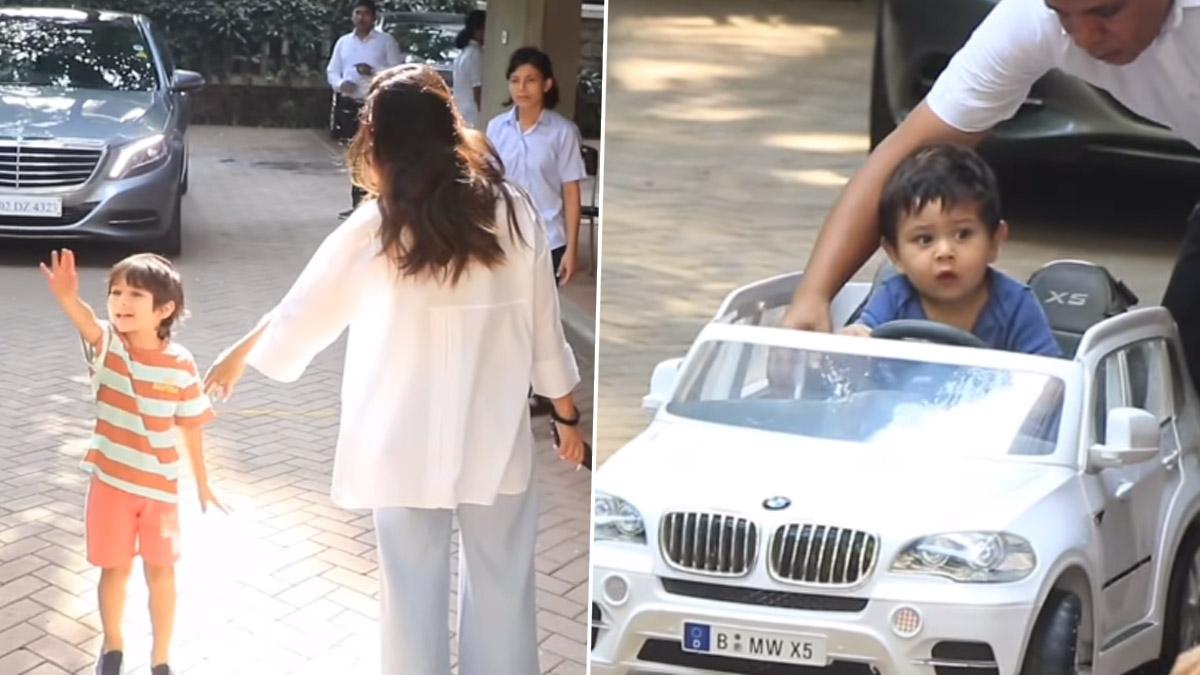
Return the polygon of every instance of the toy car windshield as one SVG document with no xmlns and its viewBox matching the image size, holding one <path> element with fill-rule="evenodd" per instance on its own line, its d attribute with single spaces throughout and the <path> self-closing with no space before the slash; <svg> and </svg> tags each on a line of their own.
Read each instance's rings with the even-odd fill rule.
<svg viewBox="0 0 1200 675">
<path fill-rule="evenodd" d="M 665 409 L 670 414 L 685 418 L 827 440 L 854 443 L 886 449 L 965 456 L 1046 455 L 1054 453 L 1063 407 L 1065 384 L 1059 377 L 1045 373 L 857 354 L 783 348 L 795 366 L 795 377 L 782 387 L 768 379 L 767 354 L 781 347 L 731 340 L 712 340 L 701 344 Z"/>
</svg>

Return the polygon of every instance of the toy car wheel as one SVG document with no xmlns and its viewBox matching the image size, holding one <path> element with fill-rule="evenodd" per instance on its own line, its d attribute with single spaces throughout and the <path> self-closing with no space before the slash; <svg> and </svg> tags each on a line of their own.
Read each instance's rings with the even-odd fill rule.
<svg viewBox="0 0 1200 675">
<path fill-rule="evenodd" d="M 1056 589 L 1050 592 L 1034 627 L 1021 671 L 1021 675 L 1073 675 L 1077 674 L 1081 655 L 1077 654 L 1082 613 L 1082 602 L 1076 594 Z"/>
<path fill-rule="evenodd" d="M 1200 644 L 1200 529 L 1193 529 L 1184 537 L 1176 556 L 1167 592 L 1162 649 L 1159 664 L 1164 672 L 1170 669 L 1179 653 Z"/>
</svg>

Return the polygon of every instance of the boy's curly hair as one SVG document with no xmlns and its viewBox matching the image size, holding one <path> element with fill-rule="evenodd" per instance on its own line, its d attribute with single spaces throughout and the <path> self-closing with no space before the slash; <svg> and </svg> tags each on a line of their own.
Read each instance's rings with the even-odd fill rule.
<svg viewBox="0 0 1200 675">
<path fill-rule="evenodd" d="M 901 162 L 885 185 L 879 206 L 879 221 L 881 233 L 886 243 L 897 246 L 899 224 L 902 219 L 920 211 L 930 202 L 939 202 L 943 211 L 963 204 L 977 205 L 980 218 L 991 235 L 999 228 L 1001 213 L 998 182 L 990 166 L 973 149 L 955 144 L 934 144 L 920 148 Z"/>
<path fill-rule="evenodd" d="M 152 253 L 140 253 L 128 257 L 115 264 L 109 271 L 108 284 L 110 290 L 115 282 L 122 281 L 130 286 L 149 292 L 153 299 L 153 308 L 158 309 L 170 302 L 174 303 L 174 311 L 160 322 L 156 332 L 161 340 L 171 338 L 173 324 L 187 317 L 184 302 L 184 291 L 181 277 L 170 261 L 166 258 Z"/>
</svg>

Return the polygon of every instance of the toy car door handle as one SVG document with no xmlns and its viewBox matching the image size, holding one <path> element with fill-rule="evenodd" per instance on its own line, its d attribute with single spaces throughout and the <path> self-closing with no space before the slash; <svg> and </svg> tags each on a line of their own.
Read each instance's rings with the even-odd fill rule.
<svg viewBox="0 0 1200 675">
<path fill-rule="evenodd" d="M 1134 485 L 1132 482 L 1124 481 L 1117 486 L 1114 493 L 1115 498 L 1119 500 L 1124 500 L 1128 496 Z"/>
<path fill-rule="evenodd" d="M 1181 454 L 1181 449 L 1177 449 L 1162 460 L 1163 465 L 1168 469 L 1173 469 L 1178 465 L 1178 461 Z"/>
</svg>

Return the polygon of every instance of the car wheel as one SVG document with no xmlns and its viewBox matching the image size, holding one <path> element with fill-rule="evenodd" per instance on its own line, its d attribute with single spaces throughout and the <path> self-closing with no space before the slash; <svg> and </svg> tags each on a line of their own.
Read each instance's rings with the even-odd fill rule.
<svg viewBox="0 0 1200 675">
<path fill-rule="evenodd" d="M 171 223 L 167 231 L 154 245 L 154 251 L 160 255 L 167 257 L 174 257 L 180 254 L 182 246 L 182 230 L 181 205 L 182 201 L 181 195 L 176 198 L 171 218 Z"/>
<path fill-rule="evenodd" d="M 1035 624 L 1021 671 L 1021 675 L 1075 675 L 1079 670 L 1080 656 L 1078 652 L 1080 624 L 1082 617 L 1082 602 L 1076 594 L 1054 588 L 1050 593 Z"/>
<path fill-rule="evenodd" d="M 869 126 L 870 149 L 873 150 L 889 134 L 896 128 L 896 122 L 888 102 L 886 79 L 884 67 L 882 36 L 882 2 L 876 31 L 871 83 Z"/>
<path fill-rule="evenodd" d="M 1167 591 L 1163 638 L 1159 665 L 1163 672 L 1169 671 L 1179 653 L 1200 644 L 1200 529 L 1192 529 L 1185 536 L 1176 555 Z"/>
</svg>

